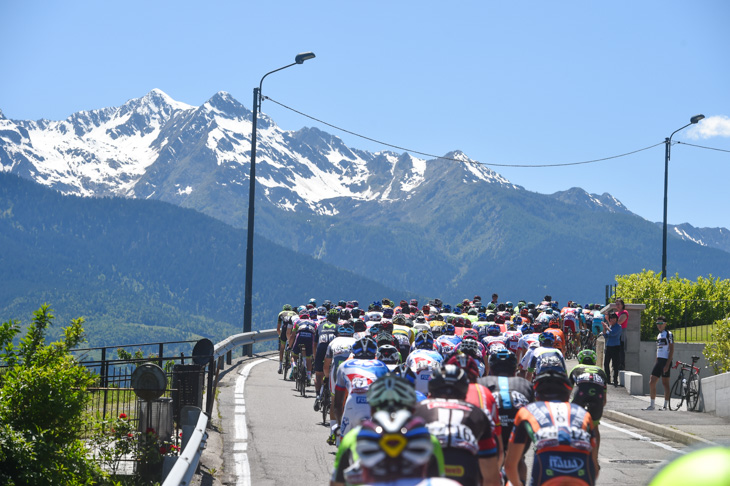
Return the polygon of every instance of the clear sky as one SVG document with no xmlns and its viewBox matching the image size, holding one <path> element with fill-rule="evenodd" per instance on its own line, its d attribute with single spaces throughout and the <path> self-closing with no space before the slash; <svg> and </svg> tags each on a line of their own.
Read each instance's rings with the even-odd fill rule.
<svg viewBox="0 0 730 486">
<path fill-rule="evenodd" d="M 440 155 L 456 149 L 485 164 L 554 164 L 586 161 L 627 153 L 661 143 L 700 112 L 708 119 L 676 134 L 672 140 L 730 151 L 730 1 L 586 1 L 330 1 L 75 1 L 0 0 L 0 109 L 10 119 L 63 119 L 76 111 L 118 106 L 157 87 L 177 100 L 198 106 L 219 91 L 227 91 L 250 109 L 253 89 L 265 73 L 290 63 L 298 52 L 314 51 L 317 58 L 267 77 L 263 87 L 264 94 L 306 113 L 348 130 L 416 151 Z M 489 166 L 513 182 L 535 192 L 550 193 L 578 186 L 594 193 L 610 192 L 633 211 L 651 221 L 663 220 L 664 144 L 633 155 L 592 164 L 552 168 L 513 168 Z M 674 144 L 669 173 L 669 223 L 730 228 L 729 197 L 730 153 Z M 261 109 L 287 130 L 313 125 L 341 137 L 350 147 L 376 151 L 388 148 L 327 127 L 266 101 Z"/>
</svg>

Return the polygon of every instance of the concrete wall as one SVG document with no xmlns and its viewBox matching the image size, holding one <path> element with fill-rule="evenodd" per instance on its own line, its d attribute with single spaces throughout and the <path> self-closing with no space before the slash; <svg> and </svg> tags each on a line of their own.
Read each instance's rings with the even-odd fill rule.
<svg viewBox="0 0 730 486">
<path fill-rule="evenodd" d="M 700 375 L 701 377 L 700 402 L 698 407 L 701 411 L 714 413 L 715 415 L 726 418 L 730 418 L 730 373 L 725 373 L 718 375 L 702 378 L 703 370 Z"/>
</svg>

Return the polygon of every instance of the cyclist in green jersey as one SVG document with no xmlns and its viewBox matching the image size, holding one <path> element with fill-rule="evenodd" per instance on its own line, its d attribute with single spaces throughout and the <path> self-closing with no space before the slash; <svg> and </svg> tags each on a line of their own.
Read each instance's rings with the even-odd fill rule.
<svg viewBox="0 0 730 486">
<path fill-rule="evenodd" d="M 607 394 L 606 390 L 608 381 L 608 377 L 602 368 L 596 365 L 597 357 L 595 351 L 588 349 L 584 349 L 578 355 L 579 364 L 572 369 L 569 374 L 570 381 L 575 387 L 571 402 L 582 407 L 589 412 L 592 418 L 595 431 L 596 444 L 595 449 L 598 450 L 600 445 L 600 438 L 599 425 L 603 410 L 607 400 Z"/>
</svg>

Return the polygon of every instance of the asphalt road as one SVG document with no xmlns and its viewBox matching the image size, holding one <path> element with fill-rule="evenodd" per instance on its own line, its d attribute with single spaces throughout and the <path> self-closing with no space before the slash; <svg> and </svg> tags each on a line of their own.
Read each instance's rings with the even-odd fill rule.
<svg viewBox="0 0 730 486">
<path fill-rule="evenodd" d="M 325 444 L 329 429 L 321 424 L 321 414 L 313 412 L 314 391 L 304 399 L 295 391 L 293 382 L 285 381 L 277 373 L 277 357 L 270 355 L 238 362 L 223 373 L 219 385 L 216 424 L 203 461 L 204 476 L 201 485 L 295 485 L 327 485 L 334 459 L 335 448 Z M 672 442 L 639 429 L 604 420 L 601 426 L 602 439 L 599 460 L 601 468 L 598 484 L 646 485 L 661 464 L 675 457 L 687 446 Z"/>
</svg>

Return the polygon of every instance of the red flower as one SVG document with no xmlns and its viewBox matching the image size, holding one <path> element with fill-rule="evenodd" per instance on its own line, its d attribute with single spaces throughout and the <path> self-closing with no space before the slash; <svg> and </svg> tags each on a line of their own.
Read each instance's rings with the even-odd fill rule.
<svg viewBox="0 0 730 486">
<path fill-rule="evenodd" d="M 127 417 L 128 416 L 124 413 L 120 413 L 119 418 L 122 419 L 126 419 Z"/>
</svg>

